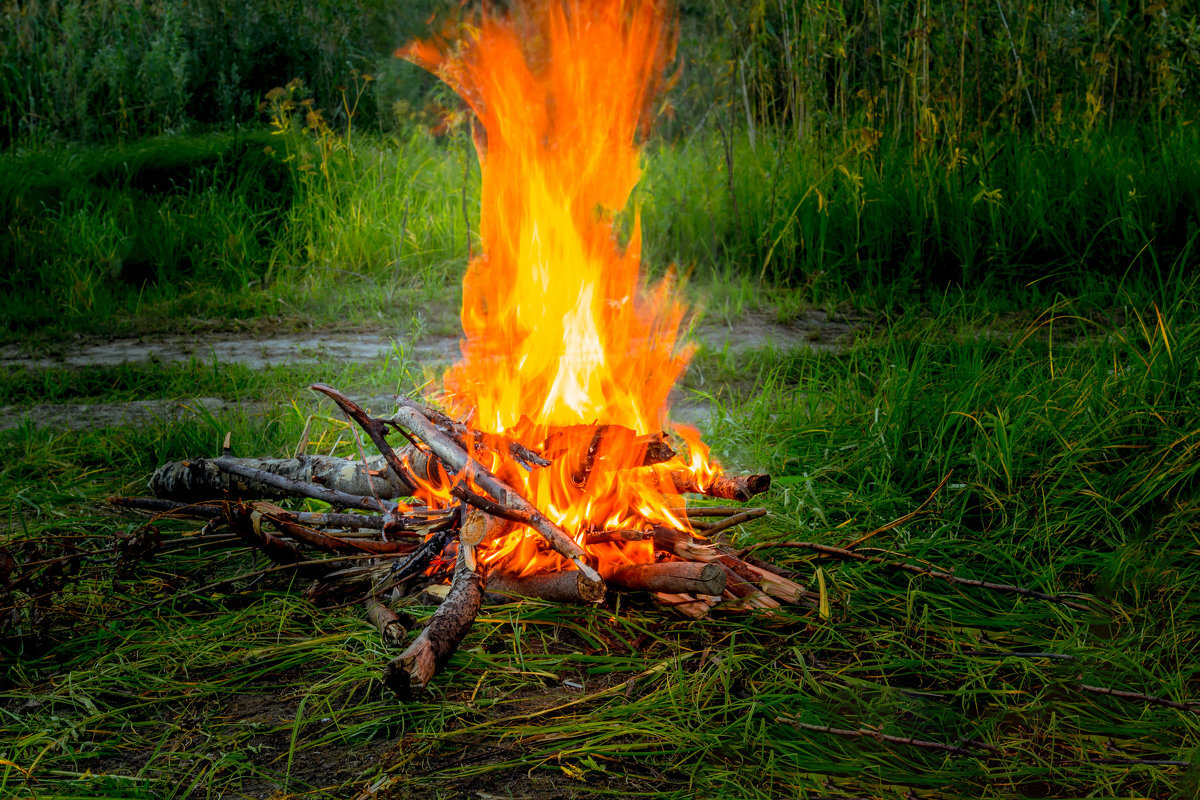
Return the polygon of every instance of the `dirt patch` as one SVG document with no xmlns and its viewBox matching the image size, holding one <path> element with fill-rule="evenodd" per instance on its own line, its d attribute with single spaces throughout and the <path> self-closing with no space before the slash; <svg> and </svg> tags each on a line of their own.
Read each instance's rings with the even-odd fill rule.
<svg viewBox="0 0 1200 800">
<path fill-rule="evenodd" d="M 291 334 L 258 336 L 244 333 L 216 333 L 203 335 L 138 337 L 103 339 L 82 339 L 65 343 L 51 351 L 30 354 L 13 345 L 0 347 L 0 367 L 40 369 L 119 365 L 155 361 L 162 363 L 183 362 L 191 360 L 242 365 L 255 369 L 299 363 L 332 360 L 356 362 L 371 362 L 399 353 L 420 363 L 449 362 L 458 356 L 457 340 L 450 337 L 433 337 L 417 340 L 408 340 L 371 333 L 354 334 L 340 333 Z"/>
<path fill-rule="evenodd" d="M 399 353 L 420 364 L 452 363 L 459 356 L 458 339 L 447 335 L 410 338 L 382 335 L 374 331 L 293 333 L 260 335 L 244 332 L 229 332 L 114 338 L 81 338 L 29 353 L 14 345 L 0 346 L 0 367 L 37 369 L 107 366 L 155 361 L 165 363 L 195 360 L 242 365 L 256 369 L 306 362 L 332 361 L 371 362 Z M 812 309 L 783 322 L 765 314 L 747 314 L 730 321 L 708 319 L 696 327 L 695 339 L 707 349 L 739 353 L 764 348 L 786 350 L 802 347 L 833 350 L 844 346 L 867 325 L 866 320 Z"/>
<path fill-rule="evenodd" d="M 0 346 L 0 368 L 41 370 L 146 363 L 176 363 L 194 360 L 223 364 L 237 364 L 257 369 L 308 362 L 370 363 L 398 355 L 417 365 L 437 368 L 451 364 L 459 355 L 458 338 L 446 336 L 407 338 L 382 335 L 374 331 L 354 332 L 340 331 L 260 335 L 244 332 L 226 332 L 117 338 L 81 338 L 29 353 L 14 345 Z M 826 351 L 842 349 L 870 325 L 867 319 L 809 309 L 784 321 L 765 314 L 746 314 L 732 320 L 707 319 L 694 329 L 693 339 L 708 351 L 737 356 L 763 349 L 785 352 L 803 348 Z M 72 429 L 134 426 L 236 412 L 252 415 L 269 415 L 272 410 L 261 403 L 235 402 L 208 397 L 180 399 L 146 399 L 121 403 L 66 403 L 0 407 L 0 431 L 26 425 Z M 704 402 L 677 403 L 675 417 L 684 422 L 703 425 L 711 411 Z M 387 406 L 386 398 L 373 399 L 379 409 Z"/>
</svg>

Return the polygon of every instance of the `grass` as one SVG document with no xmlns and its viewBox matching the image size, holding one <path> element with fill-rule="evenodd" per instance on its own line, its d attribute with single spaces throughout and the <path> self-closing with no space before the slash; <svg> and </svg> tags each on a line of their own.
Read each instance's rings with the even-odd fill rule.
<svg viewBox="0 0 1200 800">
<path fill-rule="evenodd" d="M 1099 325 L 1066 298 L 1032 320 L 996 313 L 959 298 L 905 314 L 840 350 L 700 354 L 698 363 L 717 406 L 709 437 L 720 453 L 775 474 L 769 517 L 737 531 L 739 542 L 844 542 L 919 507 L 949 471 L 952 478 L 923 514 L 863 544 L 864 550 L 973 577 L 1094 598 L 1091 613 L 784 547 L 765 552 L 830 597 L 831 618 L 809 611 L 684 623 L 631 597 L 599 610 L 531 604 L 489 607 L 425 699 L 400 705 L 376 681 L 386 650 L 355 607 L 319 608 L 283 577 L 196 590 L 254 568 L 245 555 L 186 550 L 114 569 L 112 536 L 137 531 L 143 522 L 110 515 L 100 501 L 112 492 L 138 492 L 144 475 L 165 459 L 213 453 L 223 432 L 232 429 L 239 453 L 290 453 L 313 403 L 295 394 L 299 382 L 320 378 L 362 387 L 418 381 L 393 367 L 320 366 L 255 374 L 197 364 L 73 373 L 53 373 L 57 394 L 95 400 L 197 389 L 274 403 L 267 422 L 235 413 L 144 429 L 68 432 L 30 428 L 0 433 L 0 480 L 8 525 L 5 548 L 23 562 L 47 558 L 64 546 L 95 554 L 61 574 L 43 565 L 33 585 L 62 587 L 41 605 L 18 589 L 7 602 L 22 608 L 6 642 L 6 686 L 0 694 L 0 786 L 12 797 L 346 796 L 372 785 L 380 797 L 551 796 L 779 797 L 1190 797 L 1200 780 L 1200 714 L 1141 699 L 1096 693 L 1094 686 L 1194 704 L 1198 683 L 1197 481 L 1200 440 L 1196 293 L 1183 283 L 1157 306 L 1129 300 L 1121 320 Z M 970 756 L 831 732 L 870 731 L 964 747 Z M 309 436 L 329 448 L 343 423 L 318 416 Z M 160 533 L 171 542 L 189 526 L 164 521 Z M 18 379 L 5 385 L 11 401 L 29 401 Z"/>
<path fill-rule="evenodd" d="M 402 137 L 318 138 L 294 129 L 279 137 L 258 132 L 190 137 L 167 136 L 116 147 L 13 151 L 0 158 L 0 205 L 10 218 L 0 249 L 12 267 L 0 281 L 0 339 L 43 347 L 72 334 L 116 335 L 219 328 L 369 328 L 405 331 L 412 320 L 452 335 L 459 275 L 477 225 L 478 174 L 462 132 L 439 140 L 418 128 Z M 1142 300 L 1177 291 L 1200 228 L 1200 175 L 1193 167 L 1200 144 L 1194 125 L 1148 134 L 1136 128 L 1082 132 L 1049 142 L 1015 133 L 953 149 L 938 141 L 919 154 L 880 144 L 837 151 L 759 132 L 755 143 L 736 135 L 725 152 L 719 136 L 655 145 L 640 195 L 648 264 L 658 272 L 675 263 L 718 308 L 751 309 L 768 292 L 767 308 L 849 305 L 890 314 L 937 302 L 939 292 L 960 291 L 993 313 L 1051 306 L 1059 294 L 1075 298 L 1087 314 L 1110 309 L 1128 295 Z"/>
<path fill-rule="evenodd" d="M 640 198 L 651 269 L 677 262 L 710 315 L 734 325 L 752 311 L 789 324 L 819 307 L 863 322 L 837 347 L 700 350 L 684 390 L 711 411 L 706 438 L 729 464 L 774 474 L 768 517 L 735 532 L 825 594 L 831 608 L 685 623 L 633 597 L 596 610 L 530 604 L 489 607 L 426 697 L 401 705 L 376 680 L 387 652 L 356 607 L 319 606 L 284 577 L 238 577 L 258 567 L 246 554 L 179 548 L 142 562 L 131 556 L 150 534 L 142 521 L 113 515 L 102 501 L 113 493 L 141 493 L 150 470 L 171 459 L 215 454 L 227 430 L 239 454 L 290 455 L 304 435 L 321 452 L 354 452 L 346 427 L 300 389 L 320 379 L 357 396 L 413 390 L 429 378 L 404 350 L 370 364 L 319 363 L 262 369 L 205 361 L 69 368 L 6 367 L 0 375 L 0 404 L 16 406 L 216 397 L 245 404 L 152 425 L 66 430 L 26 423 L 0 434 L 0 570 L 4 570 L 0 748 L 0 795 L 18 797 L 348 796 L 372 786 L 377 797 L 547 796 L 780 797 L 1194 797 L 1200 785 L 1198 505 L 1200 346 L 1192 247 L 1198 230 L 1195 126 L 1166 122 L 1145 130 L 1090 124 L 907 146 L 840 134 L 796 144 L 766 129 L 656 143 Z M 0 161 L 0 205 L 10 219 L 0 249 L 12 267 L 1 279 L 2 342 L 24 352 L 54 352 L 75 336 L 295 330 L 450 333 L 478 184 L 462 132 L 440 140 L 416 128 L 403 134 L 322 141 L 302 132 L 167 136 L 112 147 L 9 150 Z M 786 543 L 843 544 L 923 506 L 920 515 L 863 543 L 862 551 L 975 578 L 1088 598 L 1092 612 L 813 553 Z M 156 532 L 175 545 L 192 526 L 162 521 Z M 902 739 L 942 743 L 964 752 L 917 746 Z"/>
</svg>

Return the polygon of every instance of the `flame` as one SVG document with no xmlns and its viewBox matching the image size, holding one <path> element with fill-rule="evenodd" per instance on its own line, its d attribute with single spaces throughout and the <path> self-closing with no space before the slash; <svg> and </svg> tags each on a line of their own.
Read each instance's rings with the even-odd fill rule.
<svg viewBox="0 0 1200 800">
<path fill-rule="evenodd" d="M 692 354 L 676 340 L 687 311 L 670 276 L 651 286 L 641 279 L 641 223 L 635 208 L 624 245 L 617 220 L 641 175 L 638 136 L 646 130 L 674 50 L 674 27 L 666 5 L 659 0 L 520 0 L 509 17 L 486 13 L 478 24 L 460 26 L 454 36 L 408 45 L 399 54 L 443 78 L 467 103 L 476 116 L 475 139 L 482 175 L 480 234 L 484 250 L 470 262 L 463 284 L 461 360 L 444 375 L 445 403 L 488 437 L 514 439 L 554 460 L 551 466 L 526 470 L 499 444 L 475 455 L 483 465 L 520 492 L 581 543 L 588 531 L 666 524 L 685 530 L 687 523 L 674 510 L 683 505 L 669 478 L 669 469 L 713 470 L 697 435 L 689 439 L 695 464 L 676 460 L 645 468 L 646 436 L 667 427 L 668 396 Z M 533 531 L 520 527 L 486 546 L 484 562 L 519 575 L 568 564 L 546 549 Z M 651 543 L 591 545 L 603 573 L 627 564 L 653 561 Z M 446 502 L 445 486 L 426 488 L 427 500 Z"/>
</svg>

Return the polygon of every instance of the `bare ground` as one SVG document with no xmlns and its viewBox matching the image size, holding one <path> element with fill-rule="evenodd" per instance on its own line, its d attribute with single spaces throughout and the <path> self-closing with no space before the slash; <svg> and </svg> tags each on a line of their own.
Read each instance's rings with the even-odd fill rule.
<svg viewBox="0 0 1200 800">
<path fill-rule="evenodd" d="M 419 366 L 440 367 L 452 363 L 458 356 L 458 339 L 446 336 L 402 337 L 365 330 L 358 332 L 212 332 L 181 335 L 160 334 L 120 338 L 82 338 L 29 349 L 14 345 L 0 346 L 0 369 L 47 370 L 144 363 L 178 363 L 193 360 L 221 364 L 239 364 L 255 369 L 326 360 L 369 363 L 399 354 Z M 868 319 L 810 309 L 783 322 L 766 314 L 746 314 L 732 321 L 706 320 L 696 327 L 693 338 L 707 350 L 736 357 L 750 351 L 768 349 L 784 352 L 800 348 L 828 350 L 844 347 L 870 325 Z M 261 403 L 238 403 L 211 397 L 136 400 L 128 403 L 56 403 L 0 407 L 0 431 L 27 424 L 39 427 L 89 428 L 141 425 L 160 420 L 185 419 L 237 409 L 251 415 L 270 413 Z M 678 416 L 694 423 L 702 420 L 706 410 L 696 404 L 678 410 Z"/>
</svg>

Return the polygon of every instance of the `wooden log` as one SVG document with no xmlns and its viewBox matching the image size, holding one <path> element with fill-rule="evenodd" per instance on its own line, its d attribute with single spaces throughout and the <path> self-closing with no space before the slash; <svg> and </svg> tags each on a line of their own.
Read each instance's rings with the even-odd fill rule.
<svg viewBox="0 0 1200 800">
<path fill-rule="evenodd" d="M 710 543 L 696 541 L 691 533 L 666 526 L 655 526 L 653 530 L 654 545 L 656 549 L 676 556 L 684 560 L 693 561 L 715 561 L 717 556 L 715 546 Z"/>
<path fill-rule="evenodd" d="M 369 458 L 366 463 L 330 456 L 302 455 L 295 458 L 281 459 L 232 458 L 224 456 L 220 459 L 197 458 L 163 464 L 152 475 L 149 482 L 150 489 L 156 496 L 180 500 L 202 500 L 225 496 L 277 499 L 293 496 L 311 496 L 306 487 L 313 484 L 358 497 L 378 497 L 388 499 L 412 495 L 414 487 L 407 482 L 398 481 L 386 468 L 386 463 L 381 457 Z M 295 483 L 279 482 L 265 483 L 245 473 L 219 469 L 218 461 L 233 463 L 265 473 L 289 479 Z M 372 503 L 370 507 L 377 510 L 379 505 Z"/>
<path fill-rule="evenodd" d="M 452 474 L 459 475 L 490 494 L 498 507 L 482 509 L 495 515 L 528 525 L 542 535 L 556 552 L 573 561 L 588 580 L 600 582 L 600 575 L 584 561 L 586 553 L 577 543 L 523 496 L 498 478 L 472 458 L 452 439 L 439 431 L 430 421 L 414 409 L 401 406 L 394 419 L 428 445 Z M 450 490 L 455 496 L 477 507 L 481 505 L 467 497 L 470 493 L 461 477 Z"/>
<path fill-rule="evenodd" d="M 686 532 L 663 526 L 656 526 L 653 531 L 655 548 L 686 560 L 720 564 L 738 579 L 728 589 L 739 597 L 747 597 L 760 590 L 774 598 L 792 603 L 814 607 L 818 597 L 780 571 L 770 570 L 759 564 L 751 564 L 734 554 L 731 548 L 721 544 L 697 542 Z"/>
<path fill-rule="evenodd" d="M 716 498 L 746 502 L 756 495 L 767 491 L 770 486 L 770 476 L 763 474 L 736 476 L 721 475 L 705 482 L 703 486 L 690 471 L 676 470 L 671 473 L 672 480 L 677 491 L 681 493 L 696 493 Z"/>
<path fill-rule="evenodd" d="M 407 629 L 398 614 L 378 601 L 375 597 L 368 597 L 365 603 L 368 620 L 376 626 L 385 644 L 392 645 L 402 644 L 407 633 Z"/>
<path fill-rule="evenodd" d="M 598 604 L 604 600 L 606 589 L 604 582 L 595 582 L 588 580 L 577 570 L 561 570 L 556 572 L 516 578 L 501 574 L 493 573 L 488 576 L 487 586 L 488 592 L 511 597 L 528 597 L 554 602 L 581 604 Z"/>
<path fill-rule="evenodd" d="M 373 497 L 353 495 L 267 472 L 256 467 L 250 467 L 235 459 L 223 457 L 212 461 L 218 470 L 249 479 L 253 485 L 269 486 L 286 491 L 291 495 L 306 496 L 324 501 L 336 506 L 387 512 L 392 509 L 385 501 Z"/>
<path fill-rule="evenodd" d="M 384 683 L 402 697 L 411 697 L 416 690 L 423 689 L 449 659 L 472 625 L 481 605 L 484 583 L 481 575 L 466 568 L 464 560 L 460 559 L 455 569 L 449 593 L 430 619 L 426 626 L 406 650 L 386 665 L 383 677 Z"/>
<path fill-rule="evenodd" d="M 665 561 L 651 564 L 636 565 L 623 568 L 609 577 L 609 582 L 620 588 L 677 594 L 719 595 L 725 590 L 726 574 L 720 565 L 690 561 Z"/>
<path fill-rule="evenodd" d="M 468 507 L 465 513 L 459 536 L 462 543 L 472 546 L 478 546 L 489 541 L 493 541 L 502 537 L 517 526 L 512 521 L 500 518 L 474 507 Z"/>
</svg>

